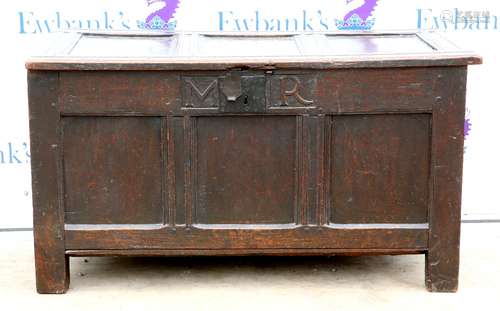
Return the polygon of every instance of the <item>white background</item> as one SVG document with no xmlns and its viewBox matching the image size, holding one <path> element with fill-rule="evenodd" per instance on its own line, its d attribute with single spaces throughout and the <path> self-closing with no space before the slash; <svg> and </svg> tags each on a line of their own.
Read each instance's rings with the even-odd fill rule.
<svg viewBox="0 0 500 311">
<path fill-rule="evenodd" d="M 435 1 L 417 1 L 379 0 L 373 15 L 375 19 L 374 30 L 402 29 L 436 29 L 462 47 L 478 52 L 485 58 L 482 66 L 472 66 L 469 71 L 467 103 L 472 129 L 466 140 L 463 187 L 463 215 L 465 219 L 500 219 L 500 205 L 497 194 L 498 183 L 497 179 L 500 175 L 500 152 L 498 140 L 500 110 L 496 92 L 500 73 L 500 2 L 486 0 L 466 1 L 449 0 Z M 56 13 L 63 18 L 63 25 L 67 22 L 77 25 L 79 20 L 97 20 L 103 25 L 104 11 L 113 21 L 112 26 L 116 29 L 123 29 L 122 22 L 132 29 L 136 29 L 136 20 L 143 20 L 150 13 L 145 0 L 53 0 L 49 1 L 33 0 L 3 1 L 0 13 L 1 49 L 0 66 L 1 70 L 0 109 L 0 228 L 24 228 L 32 226 L 29 151 L 28 112 L 27 107 L 25 57 L 36 53 L 48 36 L 47 24 L 51 31 L 57 30 Z M 236 31 L 234 19 L 254 18 L 256 11 L 271 24 L 278 19 L 293 18 L 302 19 L 305 10 L 307 18 L 312 17 L 314 25 L 319 25 L 318 10 L 330 26 L 330 30 L 336 30 L 333 22 L 335 18 L 341 19 L 346 13 L 362 4 L 363 0 L 355 0 L 347 4 L 345 0 L 309 0 L 305 1 L 265 0 L 240 1 L 230 0 L 197 1 L 192 0 L 182 0 L 175 16 L 178 30 L 205 30 L 220 31 L 220 14 L 229 22 L 223 24 L 223 31 Z M 457 30 L 452 23 L 445 29 L 443 22 L 436 25 L 433 19 L 452 12 L 456 9 L 466 12 L 489 12 L 491 20 L 488 29 L 473 27 L 464 29 L 460 24 Z M 419 21 L 419 11 L 421 17 L 426 17 L 428 22 Z M 494 19 L 497 14 L 499 19 L 495 30 Z"/>
</svg>

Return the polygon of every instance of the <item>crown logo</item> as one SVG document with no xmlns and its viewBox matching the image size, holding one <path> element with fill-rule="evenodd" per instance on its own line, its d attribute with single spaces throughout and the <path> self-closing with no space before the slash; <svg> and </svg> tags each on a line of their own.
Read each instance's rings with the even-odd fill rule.
<svg viewBox="0 0 500 311">
<path fill-rule="evenodd" d="M 175 30 L 175 29 L 177 25 L 177 21 L 175 21 L 165 22 L 161 17 L 157 15 L 148 22 L 141 21 L 137 20 L 137 26 L 139 29 L 146 30 L 155 30 L 170 31 Z"/>
<path fill-rule="evenodd" d="M 358 14 L 353 14 L 349 19 L 345 20 L 340 20 L 336 19 L 335 22 L 337 29 L 342 30 L 370 30 L 373 26 L 375 22 L 375 18 L 364 20 L 357 15 Z"/>
</svg>

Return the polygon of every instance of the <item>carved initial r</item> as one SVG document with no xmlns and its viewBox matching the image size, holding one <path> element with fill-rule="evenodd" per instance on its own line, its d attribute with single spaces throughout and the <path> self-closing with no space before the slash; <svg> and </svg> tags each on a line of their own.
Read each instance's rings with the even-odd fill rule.
<svg viewBox="0 0 500 311">
<path fill-rule="evenodd" d="M 300 103 L 304 105 L 310 105 L 314 103 L 314 101 L 312 100 L 308 100 L 301 96 L 299 92 L 299 88 L 300 82 L 298 78 L 296 77 L 283 77 L 280 79 L 281 101 L 281 106 L 288 106 L 288 102 L 287 99 L 289 96 L 293 96 Z M 289 80 L 293 82 L 294 83 L 292 89 L 288 90 L 287 89 L 287 80 Z"/>
</svg>

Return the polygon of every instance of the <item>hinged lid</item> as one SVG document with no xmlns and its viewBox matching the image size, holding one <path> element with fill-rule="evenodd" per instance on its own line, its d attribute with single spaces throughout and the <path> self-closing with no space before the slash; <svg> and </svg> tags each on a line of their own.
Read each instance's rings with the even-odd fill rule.
<svg viewBox="0 0 500 311">
<path fill-rule="evenodd" d="M 259 33 L 135 33 L 114 32 L 110 33 L 62 33 L 57 36 L 56 43 L 50 43 L 54 48 L 45 55 L 30 58 L 26 63 L 27 69 L 44 70 L 222 70 L 236 68 L 272 69 L 277 68 L 306 68 L 317 69 L 366 67 L 449 66 L 477 64 L 482 62 L 481 57 L 472 52 L 462 50 L 436 33 L 389 32 L 293 33 L 277 34 Z"/>
</svg>

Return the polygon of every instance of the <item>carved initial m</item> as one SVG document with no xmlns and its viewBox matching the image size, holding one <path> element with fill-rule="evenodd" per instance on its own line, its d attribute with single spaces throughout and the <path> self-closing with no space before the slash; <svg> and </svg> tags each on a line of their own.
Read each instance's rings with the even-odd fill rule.
<svg viewBox="0 0 500 311">
<path fill-rule="evenodd" d="M 191 80 L 186 80 L 187 84 L 189 85 L 190 93 L 191 94 L 190 98 L 193 98 L 193 94 L 194 95 L 202 102 L 204 102 L 211 92 L 216 88 L 217 84 L 217 80 L 213 80 L 204 90 L 200 90 Z M 191 107 L 193 106 L 192 102 L 188 101 L 185 106 Z"/>
</svg>

